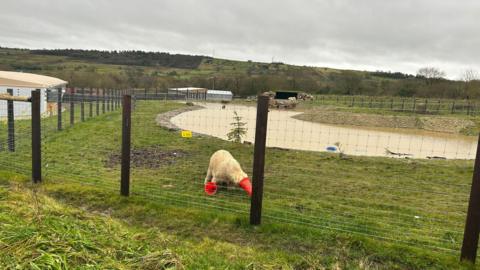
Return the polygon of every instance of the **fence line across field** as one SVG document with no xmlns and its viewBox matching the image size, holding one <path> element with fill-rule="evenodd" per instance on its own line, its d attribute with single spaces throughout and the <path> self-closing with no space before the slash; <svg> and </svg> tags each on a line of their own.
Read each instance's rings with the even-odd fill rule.
<svg viewBox="0 0 480 270">
<path fill-rule="evenodd" d="M 358 96 L 353 96 L 317 95 L 314 100 L 308 103 L 315 104 L 329 105 L 364 108 L 389 110 L 403 112 L 411 112 L 423 114 L 428 113 L 457 114 L 478 115 L 480 111 L 480 102 L 476 100 L 456 100 L 408 97 L 380 97 Z"/>
<path fill-rule="evenodd" d="M 278 148 L 307 142 L 305 149 L 297 145 L 298 150 L 324 150 L 336 142 L 345 154 L 368 155 L 365 145 L 370 143 L 376 149 L 383 148 L 382 140 L 387 139 L 402 147 L 388 147 L 392 151 L 410 152 L 426 134 L 415 138 L 404 134 L 393 139 L 391 134 L 378 133 L 372 136 L 362 130 L 344 130 L 332 127 L 318 129 L 306 122 L 289 120 L 293 113 L 268 109 L 268 98 L 260 95 L 257 107 L 194 101 L 199 106 L 173 116 L 171 122 L 179 127 L 225 140 L 235 121 L 234 111 L 247 123 L 246 141 L 253 144 L 253 155 L 247 159 L 255 165 L 246 172 L 253 177 L 253 195 L 251 200 L 237 187 L 212 197 L 203 195 L 203 179 L 197 179 L 203 173 L 197 173 L 191 178 L 179 179 L 167 167 L 140 169 L 132 166 L 132 151 L 154 145 L 149 134 L 141 134 L 141 130 L 160 129 L 155 119 L 166 100 L 186 98 L 177 96 L 171 97 L 166 93 L 136 93 L 130 98 L 131 91 L 87 89 L 70 89 L 65 93 L 58 92 L 50 99 L 57 104 L 56 113 L 40 118 L 39 109 L 36 105 L 32 106 L 32 120 L 15 120 L 13 136 L 1 135 L 0 144 L 15 142 L 14 152 L 2 150 L 1 155 L 11 155 L 0 160 L 0 167 L 13 170 L 25 175 L 30 171 L 34 182 L 40 182 L 44 178 L 52 183 L 70 183 L 95 187 L 126 196 L 138 196 L 148 199 L 158 198 L 177 205 L 215 209 L 243 215 L 250 214 L 250 224 L 260 225 L 264 216 L 267 220 L 315 228 L 338 231 L 447 252 L 459 252 L 467 200 L 471 192 L 461 258 L 475 261 L 476 248 L 472 243 L 478 240 L 478 233 L 473 229 L 479 221 L 475 219 L 476 202 L 480 170 L 480 158 L 476 158 L 473 185 L 458 182 L 446 177 L 435 182 L 435 188 L 428 189 L 430 178 L 417 183 L 416 176 L 402 182 L 393 175 L 389 180 L 371 176 L 373 181 L 345 187 L 342 191 L 352 193 L 349 197 L 335 191 L 340 187 L 351 184 L 355 176 L 354 172 L 340 172 L 336 182 L 320 181 L 310 188 L 319 188 L 319 196 L 298 196 L 299 189 L 309 188 L 306 179 L 332 173 L 312 166 L 296 167 L 293 159 L 291 164 L 278 164 L 269 155 Z M 471 142 L 451 148 L 445 146 L 451 139 L 442 138 L 433 144 L 421 146 L 423 155 L 452 154 L 449 158 L 471 158 L 479 144 Z M 290 186 L 278 180 L 286 176 L 304 181 L 302 185 Z M 175 168 L 197 171 L 205 169 L 203 164 L 179 165 Z M 92 121 L 98 128 L 84 133 L 82 125 L 97 117 L 99 121 Z M 370 193 L 376 197 L 370 201 L 360 196 Z M 32 171 L 25 168 L 32 153 Z M 102 139 L 116 142 L 108 145 L 102 144 Z M 448 192 L 437 190 L 438 186 L 448 188 Z M 37 94 L 32 93 L 32 101 L 37 100 Z M 425 208 L 429 203 L 434 205 L 430 208 Z M 357 196 L 353 191 L 360 189 Z M 399 206 L 393 202 L 403 202 Z"/>
</svg>

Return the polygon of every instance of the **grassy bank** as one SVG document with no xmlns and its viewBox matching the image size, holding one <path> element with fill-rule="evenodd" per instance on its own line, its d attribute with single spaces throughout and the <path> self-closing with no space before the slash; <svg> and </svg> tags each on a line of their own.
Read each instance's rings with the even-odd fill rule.
<svg viewBox="0 0 480 270">
<path fill-rule="evenodd" d="M 397 129 L 422 130 L 436 132 L 477 136 L 480 129 L 478 123 L 478 117 L 469 116 L 423 115 L 408 113 L 397 113 L 389 111 L 381 111 L 377 110 L 373 113 L 371 110 L 355 108 L 341 108 L 329 106 L 321 106 L 306 109 L 299 108 L 303 113 L 295 116 L 296 119 L 313 122 L 328 124 L 353 126 L 386 128 Z"/>
<path fill-rule="evenodd" d="M 357 157 L 342 158 L 333 154 L 273 149 L 267 151 L 263 226 L 253 228 L 248 225 L 248 198 L 242 190 L 222 189 L 214 198 L 203 195 L 202 184 L 210 153 L 220 148 L 231 150 L 250 175 L 253 146 L 230 143 L 209 137 L 198 136 L 190 139 L 180 138 L 179 133 L 158 127 L 155 122 L 156 114 L 183 106 L 177 103 L 143 102 L 138 101 L 132 118 L 133 130 L 132 138 L 133 148 L 139 156 L 132 170 L 132 197 L 123 199 L 119 195 L 119 165 L 113 156 L 119 152 L 120 132 L 120 112 L 112 112 L 76 125 L 61 132 L 44 133 L 43 158 L 45 182 L 37 194 L 45 205 L 44 220 L 55 219 L 57 231 L 44 231 L 48 226 L 37 225 L 30 217 L 38 210 L 25 208 L 35 202 L 25 181 L 29 176 L 29 139 L 19 139 L 19 149 L 15 154 L 0 153 L 0 178 L 3 182 L 2 207 L 19 220 L 19 228 L 30 226 L 32 231 L 45 235 L 43 239 L 56 239 L 57 235 L 66 235 L 62 223 L 80 225 L 86 220 L 94 220 L 92 227 L 81 229 L 94 247 L 112 247 L 112 253 L 103 253 L 94 248 L 83 250 L 89 258 L 99 258 L 97 268 L 109 268 L 109 258 L 118 254 L 113 250 L 128 250 L 129 258 L 118 255 L 123 267 L 139 266 L 145 257 L 165 256 L 165 261 L 190 269 L 215 268 L 285 268 L 412 269 L 449 269 L 470 267 L 458 264 L 458 252 L 460 245 L 472 171 L 472 161 L 412 160 Z M 38 257 L 38 247 L 33 240 L 10 241 L 8 236 L 12 229 L 0 228 L 7 236 L 2 237 L 2 257 L 10 253 L 7 247 L 15 246 L 22 253 L 30 253 L 30 262 Z M 65 259 L 72 269 L 86 263 L 54 247 L 59 245 L 71 249 L 65 242 L 71 240 L 70 236 L 39 246 Z M 95 239 L 94 235 L 110 238 L 126 235 L 110 244 Z M 54 130 L 55 121 L 44 119 L 45 130 Z M 105 227 L 105 219 L 117 224 L 106 231 L 93 229 Z M 28 121 L 16 125 L 27 134 Z M 22 254 L 10 264 L 20 264 Z M 57 210 L 50 212 L 50 203 Z M 143 236 L 135 239 L 136 232 Z"/>
<path fill-rule="evenodd" d="M 464 110 L 463 112 L 451 113 L 449 107 L 453 100 L 441 100 L 440 104 L 445 104 L 444 108 L 437 111 L 438 106 L 425 113 L 421 103 L 416 105 L 420 110 L 412 111 L 412 104 L 408 104 L 404 106 L 404 110 L 401 109 L 401 99 L 397 97 L 394 103 L 396 107 L 390 109 L 390 98 L 374 97 L 382 101 L 377 101 L 374 106 L 370 107 L 368 103 L 355 103 L 352 107 L 351 98 L 370 100 L 366 97 L 336 96 L 333 95 L 324 100 L 320 96 L 316 96 L 314 101 L 299 101 L 294 110 L 302 113 L 294 117 L 301 120 L 319 123 L 339 125 L 380 128 L 403 129 L 413 131 L 418 130 L 465 135 L 470 136 L 478 136 L 480 129 L 480 117 L 476 114 L 466 115 L 466 109 L 459 105 Z M 236 99 L 232 103 L 247 106 L 256 106 L 256 102 L 250 100 L 240 99 Z"/>
</svg>

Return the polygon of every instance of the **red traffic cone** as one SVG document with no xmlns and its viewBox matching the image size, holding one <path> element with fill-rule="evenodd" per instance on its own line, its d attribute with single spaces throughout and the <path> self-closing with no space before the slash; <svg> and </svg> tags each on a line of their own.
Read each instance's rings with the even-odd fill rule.
<svg viewBox="0 0 480 270">
<path fill-rule="evenodd" d="M 213 195 L 215 194 L 217 190 L 217 186 L 216 183 L 212 182 L 207 182 L 205 185 L 205 192 L 209 195 Z"/>
<path fill-rule="evenodd" d="M 250 197 L 252 196 L 252 186 L 249 178 L 247 177 L 246 177 L 239 182 L 239 186 L 247 192 Z"/>
</svg>

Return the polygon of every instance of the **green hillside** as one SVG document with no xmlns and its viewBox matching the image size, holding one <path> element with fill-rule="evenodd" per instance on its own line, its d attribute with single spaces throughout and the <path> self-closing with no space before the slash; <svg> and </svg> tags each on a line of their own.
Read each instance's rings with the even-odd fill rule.
<svg viewBox="0 0 480 270">
<path fill-rule="evenodd" d="M 162 89 L 174 86 L 194 86 L 232 90 L 236 95 L 245 96 L 252 95 L 265 91 L 283 89 L 307 92 L 317 94 L 325 94 L 420 97 L 457 98 L 480 98 L 480 81 L 475 81 L 468 83 L 443 79 L 430 80 L 412 75 L 395 72 L 372 72 L 334 69 L 323 67 L 298 66 L 281 63 L 263 63 L 248 61 L 237 61 L 200 56 L 179 55 L 138 51 L 120 52 L 69 50 L 34 50 L 0 48 L 0 70 L 11 70 L 37 73 L 55 76 L 70 81 L 72 86 L 85 87 L 105 87 L 118 88 L 141 87 Z"/>
</svg>

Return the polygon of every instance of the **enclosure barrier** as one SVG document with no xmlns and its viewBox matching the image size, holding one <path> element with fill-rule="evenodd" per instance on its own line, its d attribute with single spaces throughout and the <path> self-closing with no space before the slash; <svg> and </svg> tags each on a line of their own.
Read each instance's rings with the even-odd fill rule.
<svg viewBox="0 0 480 270">
<path fill-rule="evenodd" d="M 131 99 L 136 99 L 135 95 L 131 96 L 131 92 L 127 93 L 116 90 L 84 89 L 74 89 L 62 97 L 61 92 L 56 98 L 58 106 L 57 110 L 58 116 L 57 124 L 54 117 L 52 124 L 56 124 L 57 129 L 62 131 L 62 113 L 68 112 L 63 105 L 67 105 L 72 125 L 81 120 L 88 121 L 89 117 L 93 116 L 93 102 L 98 116 L 100 112 L 100 102 L 104 111 L 111 111 L 122 106 L 122 128 L 117 128 L 122 136 L 117 142 L 121 142 L 121 151 L 114 149 L 113 151 L 117 153 L 121 160 L 120 166 L 121 175 L 115 175 L 116 182 L 111 182 L 118 194 L 118 181 L 120 177 L 120 194 L 124 196 L 131 196 L 136 194 L 130 188 L 130 169 L 132 152 L 131 147 L 132 136 L 135 141 L 135 134 L 131 135 L 131 128 L 137 124 L 131 117 L 133 105 Z M 256 117 L 252 180 L 253 192 L 250 202 L 250 224 L 255 225 L 261 224 L 262 218 L 262 207 L 264 218 L 271 214 L 269 207 L 269 200 L 276 196 L 285 196 L 285 198 L 294 198 L 295 193 L 290 194 L 291 190 L 285 189 L 286 195 L 281 193 L 273 194 L 268 194 L 270 183 L 267 169 L 267 179 L 265 187 L 267 193 L 264 195 L 264 180 L 265 156 L 267 136 L 267 123 L 269 128 L 275 127 L 279 129 L 284 128 L 274 119 L 269 119 L 268 108 L 268 97 L 259 96 L 257 106 Z M 475 262 L 478 242 L 478 231 L 480 220 L 479 201 L 480 189 L 480 164 L 479 151 L 477 147 L 477 158 L 475 162 L 475 170 L 472 182 L 470 199 L 461 254 L 461 259 Z M 34 111 L 39 110 L 39 106 L 34 104 L 33 100 L 38 99 L 37 94 L 32 93 L 32 153 L 32 181 L 37 182 L 41 181 L 42 171 L 41 162 L 42 158 L 41 139 L 43 134 L 39 132 L 44 126 L 40 125 L 40 114 L 34 115 Z M 303 205 L 294 205 L 297 212 L 293 214 L 281 213 L 275 220 L 285 220 L 296 218 L 296 224 L 304 224 L 314 227 L 323 225 L 320 220 L 325 217 Z M 329 226 L 335 225 L 341 231 L 349 232 L 349 225 L 339 223 L 337 219 L 331 219 Z M 176 200 L 177 193 L 166 189 L 165 192 L 172 201 Z M 81 109 L 85 102 L 90 102 L 89 110 Z M 182 202 L 194 205 L 199 202 L 191 200 Z M 297 172 L 293 168 L 288 173 L 294 177 Z M 149 93 L 142 92 L 141 97 L 148 99 Z M 156 99 L 161 94 L 155 93 L 154 98 L 145 102 L 150 102 Z M 211 202 L 210 198 L 203 196 L 204 203 Z M 313 217 L 307 216 L 308 210 L 317 215 Z M 132 189 L 139 183 L 134 179 Z M 301 168 L 299 169 L 316 171 L 313 168 Z M 419 104 L 413 101 L 412 105 L 418 108 Z M 289 164 L 278 164 L 287 168 Z M 355 99 L 351 103 L 355 104 L 359 101 Z M 213 205 L 219 208 L 226 205 Z M 105 149 L 105 153 L 109 153 L 110 149 Z M 389 108 L 396 107 L 390 103 Z M 8 100 L 12 98 L 8 96 L 4 100 Z M 190 194 L 184 194 L 186 199 Z M 444 234 L 449 237 L 448 231 Z M 159 183 L 151 183 L 156 186 Z M 235 194 L 229 194 L 234 198 Z"/>
<path fill-rule="evenodd" d="M 472 180 L 471 190 L 469 200 L 467 216 L 465 226 L 463 242 L 461 252 L 461 260 L 466 260 L 470 261 L 474 263 L 476 260 L 479 239 L 480 227 L 480 134 L 479 139 L 477 147 L 476 157 L 474 166 L 474 170 Z"/>
<path fill-rule="evenodd" d="M 125 196 L 129 196 L 130 178 L 130 168 L 131 146 L 131 95 L 124 95 L 123 98 L 122 126 L 122 138 L 121 173 L 121 195 Z"/>
<path fill-rule="evenodd" d="M 478 101 L 472 100 L 436 99 L 430 98 L 408 97 L 389 97 L 367 96 L 341 95 L 319 95 L 311 102 L 315 104 L 339 106 L 346 107 L 372 109 L 387 110 L 401 112 L 406 112 L 422 114 L 455 114 L 478 115 L 480 112 L 480 105 Z"/>
<path fill-rule="evenodd" d="M 41 182 L 41 137 L 40 114 L 40 89 L 35 90 L 31 92 L 31 97 L 14 96 L 12 95 L 13 91 L 12 89 L 8 89 L 8 94 L 4 94 L 0 95 L 0 100 L 6 100 L 8 103 L 8 135 L 9 151 L 14 152 L 15 150 L 15 143 L 14 139 L 15 135 L 14 125 L 13 120 L 14 122 L 14 101 L 21 102 L 31 102 L 31 124 L 32 140 L 31 144 L 32 148 L 31 150 L 32 160 L 32 180 L 35 184 Z"/>
<path fill-rule="evenodd" d="M 268 115 L 268 108 L 269 98 L 268 96 L 260 95 L 258 97 L 255 135 L 254 154 L 252 184 L 252 192 L 250 214 L 250 224 L 255 225 L 260 225 L 261 221 L 261 217 L 263 196 L 264 177 L 265 157 Z"/>
</svg>

